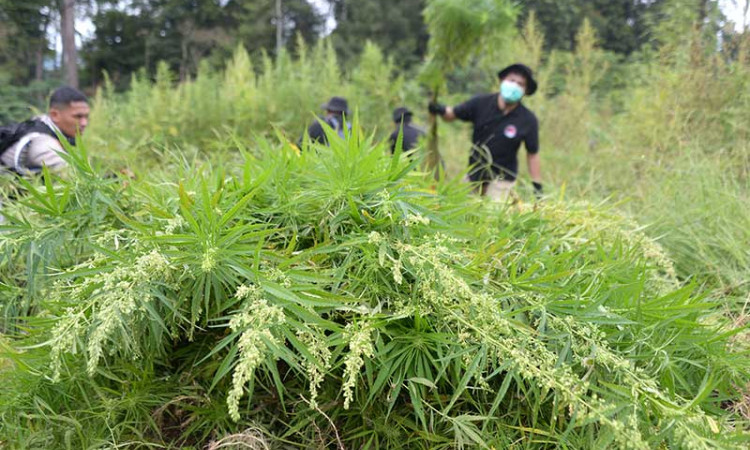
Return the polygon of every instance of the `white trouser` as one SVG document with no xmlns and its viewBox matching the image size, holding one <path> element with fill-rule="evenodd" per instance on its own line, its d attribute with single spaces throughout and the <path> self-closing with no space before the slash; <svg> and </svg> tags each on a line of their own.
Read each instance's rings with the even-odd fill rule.
<svg viewBox="0 0 750 450">
<path fill-rule="evenodd" d="M 513 194 L 516 182 L 514 181 L 496 179 L 488 183 L 486 188 L 485 195 L 492 200 L 498 202 L 506 203 Z"/>
<path fill-rule="evenodd" d="M 484 196 L 486 196 L 492 200 L 498 202 L 506 203 L 513 194 L 516 181 L 511 181 L 499 179 L 496 179 L 491 181 L 481 183 L 478 189 Z M 463 181 L 467 183 L 471 182 L 468 175 L 464 177 Z"/>
</svg>

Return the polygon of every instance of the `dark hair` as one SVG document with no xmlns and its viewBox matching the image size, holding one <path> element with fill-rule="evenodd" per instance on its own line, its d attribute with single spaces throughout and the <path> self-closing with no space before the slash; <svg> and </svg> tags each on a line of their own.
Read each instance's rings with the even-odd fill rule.
<svg viewBox="0 0 750 450">
<path fill-rule="evenodd" d="M 88 98 L 83 93 L 76 89 L 69 86 L 63 86 L 54 91 L 50 98 L 49 105 L 50 108 L 64 108 L 75 102 L 81 102 L 88 103 Z"/>
</svg>

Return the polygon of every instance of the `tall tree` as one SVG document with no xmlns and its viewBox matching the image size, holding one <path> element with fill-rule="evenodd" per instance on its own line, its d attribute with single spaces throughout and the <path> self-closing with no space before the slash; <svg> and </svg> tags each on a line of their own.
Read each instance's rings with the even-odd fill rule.
<svg viewBox="0 0 750 450">
<path fill-rule="evenodd" d="M 284 20 L 283 13 L 282 0 L 275 0 L 275 9 L 276 31 L 276 53 L 279 54 L 284 46 L 283 31 L 284 33 Z"/>
<path fill-rule="evenodd" d="M 109 7 L 102 6 L 94 16 L 95 36 L 85 45 L 86 51 L 84 55 L 93 83 L 99 82 L 102 70 L 108 70 L 117 84 L 125 84 L 131 73 L 143 67 L 151 72 L 159 61 L 164 61 L 183 79 L 196 72 L 199 61 L 217 49 L 232 47 L 232 27 L 227 25 L 226 11 L 222 0 L 192 0 L 188 2 L 181 0 L 108 0 Z"/>
<path fill-rule="evenodd" d="M 63 65 L 65 82 L 72 87 L 78 88 L 79 84 L 78 73 L 78 61 L 77 50 L 75 40 L 75 0 L 62 0 L 60 12 L 61 16 L 61 34 L 63 50 Z"/>
<path fill-rule="evenodd" d="M 344 61 L 350 61 L 360 54 L 367 40 L 375 43 L 402 68 L 411 67 L 422 62 L 426 54 L 429 37 L 422 13 L 425 6 L 425 0 L 330 0 L 337 25 L 332 35 L 336 49 Z"/>
<path fill-rule="evenodd" d="M 225 7 L 226 20 L 225 26 L 235 29 L 236 36 L 251 53 L 263 49 L 277 53 L 283 48 L 287 48 L 295 42 L 294 36 L 299 35 L 307 42 L 311 42 L 319 38 L 322 33 L 324 24 L 324 18 L 308 0 L 270 0 L 256 1 L 230 0 Z"/>
<path fill-rule="evenodd" d="M 548 48 L 571 50 L 575 45 L 575 35 L 587 17 L 595 28 L 601 46 L 605 49 L 623 54 L 630 54 L 651 40 L 654 23 L 659 20 L 658 11 L 664 0 L 528 0 L 523 3 L 523 12 L 521 20 L 525 20 L 530 12 L 534 10 L 545 34 Z"/>
<path fill-rule="evenodd" d="M 129 81 L 130 75 L 142 68 L 151 68 L 151 58 L 155 56 L 160 59 L 159 53 L 154 49 L 152 44 L 154 32 L 154 22 L 150 14 L 130 13 L 120 9 L 99 10 L 92 19 L 95 30 L 94 36 L 84 44 L 82 53 L 86 69 L 86 82 L 93 84 L 99 84 L 103 72 L 107 71 L 115 86 L 122 87 L 126 86 Z"/>
<path fill-rule="evenodd" d="M 222 60 L 240 41 L 251 52 L 263 49 L 275 52 L 290 45 L 298 33 L 309 42 L 317 39 L 323 31 L 323 17 L 307 0 L 269 0 L 257 1 L 233 0 L 99 0 L 100 7 L 93 17 L 95 36 L 85 44 L 84 58 L 90 83 L 100 82 L 102 71 L 106 70 L 118 86 L 125 87 L 132 73 L 145 66 L 150 73 L 159 61 L 164 61 L 183 79 L 196 72 L 201 59 L 215 55 Z"/>
<path fill-rule="evenodd" d="M 55 0 L 26 0 L 22 2 L 14 0 L 0 0 L 0 40 L 3 44 L 0 48 L 0 71 L 5 72 L 12 82 L 23 85 L 33 80 L 41 80 L 44 74 L 44 59 L 50 51 L 46 34 L 52 19 L 52 13 Z"/>
</svg>

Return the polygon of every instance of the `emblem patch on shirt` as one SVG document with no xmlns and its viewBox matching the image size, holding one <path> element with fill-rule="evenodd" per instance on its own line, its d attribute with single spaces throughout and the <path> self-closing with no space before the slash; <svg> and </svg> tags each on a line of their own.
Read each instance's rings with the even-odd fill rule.
<svg viewBox="0 0 750 450">
<path fill-rule="evenodd" d="M 517 130 L 516 126 L 513 125 L 509 125 L 505 127 L 504 132 L 504 136 L 509 139 L 514 139 L 517 135 Z"/>
</svg>

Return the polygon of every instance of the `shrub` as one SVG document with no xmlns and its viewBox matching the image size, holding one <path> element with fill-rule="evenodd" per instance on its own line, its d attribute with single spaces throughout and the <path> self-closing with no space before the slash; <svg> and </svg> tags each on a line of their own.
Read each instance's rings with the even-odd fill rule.
<svg viewBox="0 0 750 450">
<path fill-rule="evenodd" d="M 3 441 L 19 447 L 98 447 L 106 445 L 197 447 L 247 429 L 262 430 L 265 441 L 322 447 L 444 448 L 566 445 L 573 448 L 742 446 L 739 421 L 721 405 L 737 395 L 732 386 L 747 377 L 748 362 L 718 301 L 696 294 L 695 285 L 679 286 L 672 264 L 661 247 L 616 213 L 590 204 L 518 204 L 504 208 L 471 197 L 466 186 L 449 182 L 434 184 L 401 154 L 392 159 L 356 126 L 347 141 L 331 134 L 332 147 L 310 147 L 298 154 L 288 143 L 263 143 L 247 152 L 237 170 L 186 167 L 184 173 L 164 172 L 139 182 L 99 178 L 82 153 L 70 148 L 74 174 L 40 188 L 28 184 L 29 197 L 9 208 L 3 250 L 2 277 L 9 286 L 27 284 L 27 289 L 2 292 L 6 304 L 23 299 L 33 305 L 34 316 L 4 323 L 21 331 L 3 341 L 5 362 L 0 390 Z"/>
</svg>

